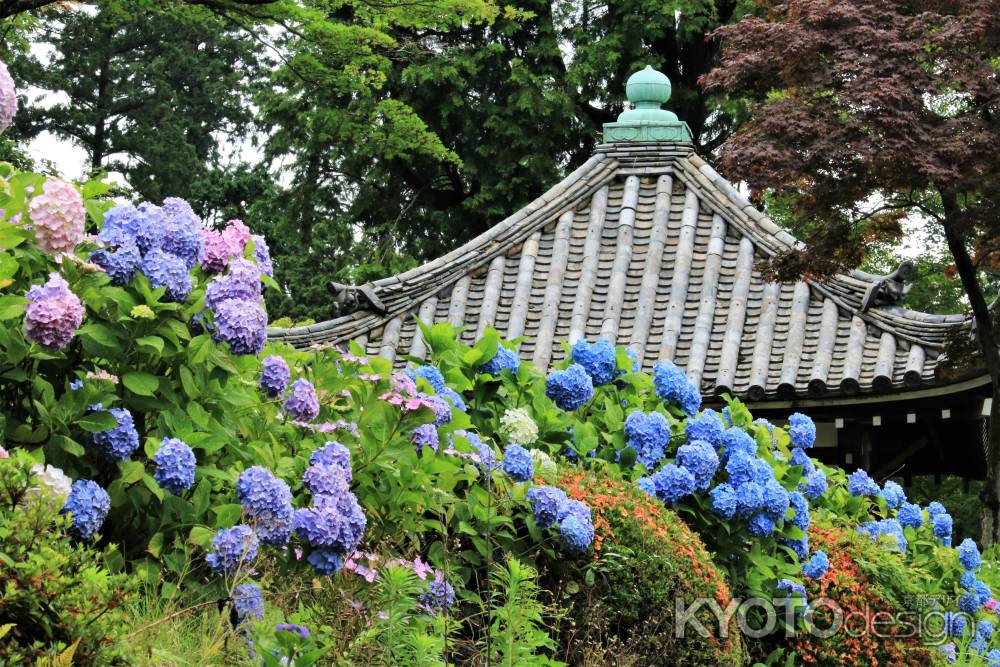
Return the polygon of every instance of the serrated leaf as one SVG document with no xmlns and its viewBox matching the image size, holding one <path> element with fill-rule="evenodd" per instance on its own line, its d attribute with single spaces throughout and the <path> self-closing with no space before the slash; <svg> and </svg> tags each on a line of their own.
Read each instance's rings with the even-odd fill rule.
<svg viewBox="0 0 1000 667">
<path fill-rule="evenodd" d="M 121 380 L 125 386 L 134 393 L 145 396 L 154 396 L 159 385 L 159 381 L 157 377 L 148 373 L 138 371 L 134 371 L 124 375 Z"/>
</svg>

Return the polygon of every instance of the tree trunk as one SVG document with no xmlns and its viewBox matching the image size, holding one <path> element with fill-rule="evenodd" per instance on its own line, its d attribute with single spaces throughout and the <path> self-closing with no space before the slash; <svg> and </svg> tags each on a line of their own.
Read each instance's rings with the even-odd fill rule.
<svg viewBox="0 0 1000 667">
<path fill-rule="evenodd" d="M 986 299 L 978 279 L 976 268 L 970 256 L 961 231 L 961 219 L 963 214 L 954 193 L 941 191 L 945 219 L 943 225 L 946 239 L 964 289 L 969 299 L 976 326 L 977 339 L 992 385 L 992 404 L 987 427 L 987 448 L 989 452 L 986 474 L 987 479 L 982 500 L 982 542 L 984 547 L 1000 540 L 1000 465 L 1000 352 L 997 335 Z"/>
</svg>

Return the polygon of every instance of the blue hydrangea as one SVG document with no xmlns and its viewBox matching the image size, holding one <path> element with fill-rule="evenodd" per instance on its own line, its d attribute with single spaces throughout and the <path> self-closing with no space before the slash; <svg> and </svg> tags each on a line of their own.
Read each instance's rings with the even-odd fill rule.
<svg viewBox="0 0 1000 667">
<path fill-rule="evenodd" d="M 110 413 L 118 423 L 118 427 L 90 434 L 90 443 L 100 456 L 109 461 L 115 462 L 127 460 L 139 446 L 139 439 L 131 413 L 126 408 L 110 408 L 106 412 Z"/>
<path fill-rule="evenodd" d="M 732 519 L 736 512 L 737 508 L 737 497 L 735 489 L 729 483 L 725 483 L 717 486 L 710 491 L 710 495 L 713 511 L 722 518 L 727 520 Z"/>
<path fill-rule="evenodd" d="M 425 447 L 429 447 L 432 451 L 437 452 L 439 445 L 439 434 L 434 423 L 420 425 L 412 430 L 411 435 L 411 441 L 414 445 L 416 451 L 419 455 Z"/>
<path fill-rule="evenodd" d="M 816 427 L 811 418 L 806 415 L 799 413 L 793 413 L 789 418 L 789 433 L 792 445 L 804 449 L 808 449 L 814 446 L 816 438 Z"/>
<path fill-rule="evenodd" d="M 668 463 L 650 476 L 656 490 L 656 496 L 668 506 L 674 505 L 681 499 L 693 493 L 696 489 L 696 480 L 691 472 L 672 463 Z"/>
<path fill-rule="evenodd" d="M 645 413 L 638 411 L 634 411 L 626 417 L 624 424 L 624 432 L 626 436 L 628 445 L 634 448 L 637 452 L 637 460 L 649 470 L 654 470 L 664 456 L 664 451 L 670 441 L 670 426 L 665 416 L 657 412 Z"/>
<path fill-rule="evenodd" d="M 712 480 L 720 464 L 719 459 L 712 445 L 705 441 L 695 440 L 678 448 L 675 462 L 693 475 L 697 489 L 706 490 L 711 486 Z"/>
<path fill-rule="evenodd" d="M 966 625 L 966 618 L 964 614 L 953 612 L 945 612 L 943 619 L 945 632 L 950 636 L 956 638 L 961 638 L 964 633 Z"/>
<path fill-rule="evenodd" d="M 987 663 L 988 667 L 1000 667 L 1000 649 L 990 649 L 986 654 Z"/>
<path fill-rule="evenodd" d="M 144 256 L 151 251 L 154 247 L 158 248 L 161 241 L 166 232 L 166 214 L 160 207 L 148 202 L 143 202 L 138 207 L 138 223 L 135 229 L 134 239 L 140 250 Z"/>
<path fill-rule="evenodd" d="M 762 486 L 775 479 L 774 471 L 770 464 L 765 459 L 755 458 L 753 461 L 753 481 Z"/>
<path fill-rule="evenodd" d="M 701 397 L 697 388 L 689 382 L 685 374 L 672 361 L 659 361 L 654 365 L 653 374 L 654 386 L 658 397 L 666 403 L 672 403 L 681 407 L 682 411 L 691 416 L 695 415 L 700 407 Z"/>
<path fill-rule="evenodd" d="M 752 516 L 748 523 L 748 530 L 751 535 L 757 537 L 765 537 L 771 534 L 775 528 L 775 522 L 773 518 L 766 513 L 760 513 Z"/>
<path fill-rule="evenodd" d="M 525 482 L 530 480 L 534 475 L 534 470 L 531 455 L 525 448 L 517 444 L 509 444 L 505 450 L 502 465 L 504 471 L 513 479 L 518 482 Z"/>
<path fill-rule="evenodd" d="M 975 542 L 969 538 L 965 538 L 958 547 L 959 561 L 966 570 L 974 570 L 980 567 L 982 563 L 980 552 Z"/>
<path fill-rule="evenodd" d="M 981 655 L 986 651 L 987 645 L 986 639 L 977 633 L 969 645 L 970 653 L 974 652 L 979 655 Z"/>
<path fill-rule="evenodd" d="M 770 443 L 773 448 L 776 444 L 776 440 L 774 437 L 774 425 L 765 418 L 758 418 L 753 421 L 753 425 L 764 427 L 767 431 L 770 437 Z"/>
<path fill-rule="evenodd" d="M 135 243 L 140 229 L 144 222 L 142 214 L 136 207 L 129 203 L 115 205 L 105 213 L 102 228 L 98 235 L 98 240 L 106 246 L 118 246 Z"/>
<path fill-rule="evenodd" d="M 262 295 L 261 291 L 260 272 L 252 262 L 244 259 L 233 259 L 229 264 L 229 269 L 226 274 L 214 277 L 208 284 L 206 291 L 206 307 L 216 311 L 223 302 L 231 300 L 255 302 L 260 301 Z"/>
<path fill-rule="evenodd" d="M 434 425 L 441 426 L 451 421 L 453 415 L 451 405 L 441 397 L 425 394 L 419 394 L 419 397 L 429 404 L 435 416 Z"/>
<path fill-rule="evenodd" d="M 773 479 L 768 481 L 763 485 L 762 504 L 762 510 L 766 514 L 775 522 L 783 519 L 790 505 L 790 495 L 779 482 Z"/>
<path fill-rule="evenodd" d="M 928 504 L 927 509 L 929 516 L 931 523 L 935 517 L 941 514 L 947 514 L 945 507 L 940 503 L 936 501 L 932 501 L 932 502 Z"/>
<path fill-rule="evenodd" d="M 950 664 L 954 664 L 957 659 L 957 648 L 955 642 L 949 642 L 938 647 L 938 650 Z"/>
<path fill-rule="evenodd" d="M 81 540 L 90 541 L 103 524 L 110 509 L 110 498 L 106 491 L 95 482 L 90 480 L 78 480 L 72 484 L 71 489 L 60 512 L 69 514 L 72 521 L 69 531 L 73 536 Z"/>
<path fill-rule="evenodd" d="M 892 481 L 886 481 L 879 495 L 886 501 L 890 509 L 896 509 L 906 501 L 905 493 L 901 486 L 897 483 Z"/>
<path fill-rule="evenodd" d="M 291 373 L 288 365 L 284 358 L 278 355 L 271 355 L 264 358 L 262 362 L 262 370 L 259 382 L 260 387 L 269 398 L 276 398 L 282 395 L 286 389 L 290 381 Z"/>
<path fill-rule="evenodd" d="M 827 478 L 824 471 L 817 468 L 812 471 L 803 481 L 800 481 L 799 488 L 807 497 L 813 500 L 817 499 L 825 493 L 827 489 Z"/>
<path fill-rule="evenodd" d="M 454 432 L 455 436 L 463 437 L 475 448 L 480 460 L 478 466 L 481 471 L 486 472 L 496 468 L 497 464 L 495 458 L 495 453 L 490 445 L 484 442 L 476 433 L 464 430 L 459 430 Z"/>
<path fill-rule="evenodd" d="M 851 495 L 856 496 L 875 496 L 879 494 L 880 490 L 877 484 L 868 474 L 865 470 L 859 469 L 848 476 L 848 489 Z"/>
<path fill-rule="evenodd" d="M 336 499 L 325 497 L 317 498 L 313 507 L 296 509 L 293 520 L 293 527 L 297 534 L 311 546 L 317 548 L 327 548 L 342 554 L 351 554 L 355 550 L 363 535 L 367 522 L 366 518 L 353 493 L 348 493 Z"/>
<path fill-rule="evenodd" d="M 685 433 L 689 441 L 702 440 L 707 442 L 717 449 L 722 446 L 726 429 L 720 416 L 713 409 L 705 409 L 696 417 L 688 419 L 685 425 Z"/>
<path fill-rule="evenodd" d="M 806 591 L 804 585 L 793 580 L 785 578 L 779 580 L 776 586 L 777 591 L 786 593 L 786 597 L 793 597 L 793 596 L 805 598 L 806 596 Z"/>
<path fill-rule="evenodd" d="M 77 379 L 70 382 L 68 387 L 73 391 L 78 391 L 83 388 L 84 384 L 82 380 Z"/>
<path fill-rule="evenodd" d="M 583 367 L 578 364 L 572 364 L 565 371 L 556 370 L 549 373 L 546 384 L 546 395 L 560 408 L 567 411 L 574 411 L 587 404 L 594 395 L 594 390 L 591 378 Z"/>
<path fill-rule="evenodd" d="M 420 604 L 424 606 L 425 608 L 434 612 L 445 612 L 451 608 L 455 601 L 455 593 L 454 589 L 444 578 L 439 572 L 433 580 L 428 583 L 427 591 L 422 594 L 419 598 Z"/>
<path fill-rule="evenodd" d="M 987 601 L 993 597 L 991 590 L 982 580 L 977 579 L 975 583 L 975 590 L 980 602 L 980 605 L 984 605 Z"/>
<path fill-rule="evenodd" d="M 568 498 L 563 490 L 549 486 L 531 488 L 527 494 L 527 499 L 531 505 L 534 513 L 536 525 L 541 528 L 546 528 L 555 524 L 564 517 L 567 510 Z"/>
<path fill-rule="evenodd" d="M 582 366 L 590 376 L 595 387 L 612 382 L 617 375 L 616 351 L 614 345 L 606 339 L 599 339 L 592 345 L 581 339 L 573 347 L 571 353 L 573 362 Z"/>
<path fill-rule="evenodd" d="M 804 561 L 808 555 L 808 538 L 805 536 L 796 540 L 786 538 L 782 539 L 782 544 L 792 550 L 800 561 Z"/>
<path fill-rule="evenodd" d="M 932 525 L 934 535 L 942 542 L 944 546 L 951 546 L 952 538 L 953 519 L 948 513 L 938 514 L 933 518 Z"/>
<path fill-rule="evenodd" d="M 752 455 L 736 449 L 727 459 L 725 466 L 729 483 L 736 487 L 754 481 L 756 471 L 755 468 L 755 459 Z"/>
<path fill-rule="evenodd" d="M 963 574 L 960 580 L 960 585 L 963 589 L 974 591 L 977 577 L 975 572 L 967 570 Z"/>
<path fill-rule="evenodd" d="M 334 441 L 327 441 L 324 446 L 312 452 L 310 459 L 310 465 L 320 464 L 340 466 L 344 472 L 346 480 L 350 482 L 352 478 L 350 450 L 341 443 Z"/>
<path fill-rule="evenodd" d="M 335 574 L 343 567 L 343 559 L 341 555 L 335 551 L 329 549 L 320 548 L 312 550 L 307 558 L 307 562 L 311 564 L 318 574 L 326 576 Z"/>
<path fill-rule="evenodd" d="M 858 531 L 868 535 L 872 540 L 876 540 L 882 535 L 886 535 L 894 538 L 895 544 L 899 551 L 905 553 L 909 544 L 903 534 L 902 525 L 895 519 L 884 519 L 877 521 L 870 521 L 865 523 L 858 527 Z"/>
<path fill-rule="evenodd" d="M 275 632 L 288 632 L 297 634 L 304 639 L 310 637 L 310 630 L 306 627 L 297 624 L 285 623 L 280 623 L 275 625 Z"/>
<path fill-rule="evenodd" d="M 310 465 L 303 474 L 303 486 L 309 490 L 315 497 L 324 497 L 341 498 L 350 491 L 348 481 L 342 467 L 337 465 L 320 464 Z"/>
<path fill-rule="evenodd" d="M 93 251 L 89 257 L 89 261 L 101 267 L 109 277 L 111 284 L 119 286 L 126 285 L 131 279 L 140 265 L 142 259 L 138 249 L 134 242 L 130 242 L 113 251 L 109 251 L 101 249 Z"/>
<path fill-rule="evenodd" d="M 441 394 L 446 387 L 445 380 L 439 369 L 430 365 L 422 365 L 412 369 L 407 370 L 406 373 L 415 381 L 419 378 L 425 379 L 431 386 L 437 394 Z"/>
<path fill-rule="evenodd" d="M 320 405 L 315 389 L 311 382 L 303 378 L 299 378 L 292 384 L 289 396 L 284 403 L 284 409 L 291 418 L 298 421 L 307 422 L 311 421 L 319 415 Z"/>
<path fill-rule="evenodd" d="M 586 552 L 594 538 L 594 529 L 588 515 L 586 519 L 578 514 L 568 514 L 559 524 L 560 536 L 560 542 L 564 551 L 572 555 L 580 555 Z"/>
<path fill-rule="evenodd" d="M 793 448 L 791 456 L 790 464 L 802 467 L 802 475 L 806 477 L 810 476 L 815 470 L 814 463 L 807 453 L 802 448 Z"/>
<path fill-rule="evenodd" d="M 761 509 L 763 505 L 764 488 L 756 482 L 747 482 L 736 486 L 737 504 L 737 515 L 743 517 L 750 517 Z"/>
<path fill-rule="evenodd" d="M 252 301 L 228 300 L 217 305 L 215 312 L 216 331 L 212 335 L 214 341 L 228 343 L 231 353 L 238 355 L 257 355 L 263 350 L 267 340 L 267 316 L 260 303 Z"/>
<path fill-rule="evenodd" d="M 752 457 L 756 456 L 757 450 L 757 443 L 751 436 L 741 429 L 734 427 L 730 427 L 723 433 L 722 444 L 724 448 L 723 455 L 723 461 L 727 460 L 732 453 L 739 451 L 747 454 Z"/>
<path fill-rule="evenodd" d="M 166 198 L 164 202 L 162 208 L 166 216 L 162 235 L 158 245 L 164 250 L 182 259 L 188 271 L 194 267 L 204 255 L 204 240 L 201 221 L 186 201 L 178 198 Z"/>
<path fill-rule="evenodd" d="M 239 623 L 248 619 L 259 620 L 263 618 L 264 614 L 264 602 L 262 593 L 260 589 L 256 584 L 250 583 L 244 583 L 235 587 L 232 594 L 231 598 Z"/>
<path fill-rule="evenodd" d="M 261 274 L 273 278 L 274 274 L 272 261 L 268 245 L 264 237 L 260 235 L 255 234 L 250 237 L 254 245 L 254 260 Z"/>
<path fill-rule="evenodd" d="M 153 456 L 153 461 L 157 467 L 153 477 L 159 486 L 174 495 L 178 495 L 194 484 L 196 460 L 192 449 L 182 440 L 174 438 L 164 438 L 159 449 Z"/>
<path fill-rule="evenodd" d="M 466 412 L 466 403 L 460 394 L 454 390 L 448 387 L 445 387 L 439 392 L 439 396 L 449 402 L 453 408 L 462 412 Z"/>
<path fill-rule="evenodd" d="M 810 516 L 808 503 L 805 497 L 799 492 L 793 492 L 789 494 L 789 505 L 793 511 L 793 516 L 790 523 L 801 530 L 806 531 L 810 524 Z"/>
<path fill-rule="evenodd" d="M 826 553 L 820 550 L 816 552 L 811 558 L 802 565 L 803 576 L 813 580 L 819 580 L 826 572 L 829 566 L 829 559 Z"/>
<path fill-rule="evenodd" d="M 516 374 L 519 368 L 520 362 L 520 358 L 516 352 L 500 345 L 496 353 L 492 359 L 478 368 L 479 372 L 496 376 L 506 369 Z"/>
<path fill-rule="evenodd" d="M 636 481 L 636 486 L 641 490 L 647 494 L 654 497 L 656 496 L 656 487 L 650 476 L 641 476 Z"/>
<path fill-rule="evenodd" d="M 258 539 L 255 533 L 247 526 L 239 524 L 230 528 L 221 528 L 213 539 L 212 549 L 206 557 L 209 567 L 216 573 L 230 576 L 250 565 L 256 556 L 258 548 Z"/>
<path fill-rule="evenodd" d="M 190 293 L 192 288 L 192 280 L 182 259 L 158 248 L 154 248 L 144 256 L 140 266 L 142 271 L 148 278 L 153 288 L 165 287 L 164 299 L 167 301 L 180 303 L 184 301 Z"/>
<path fill-rule="evenodd" d="M 975 615 L 981 606 L 977 595 L 973 592 L 968 592 L 961 595 L 958 600 L 957 605 L 958 609 L 961 611 L 971 615 Z"/>
<path fill-rule="evenodd" d="M 254 527 L 261 540 L 268 544 L 281 545 L 287 543 L 291 530 L 292 514 L 291 493 L 287 483 L 277 477 L 269 470 L 261 466 L 254 466 L 243 471 L 237 481 L 237 497 L 244 510 L 245 515 Z"/>
</svg>

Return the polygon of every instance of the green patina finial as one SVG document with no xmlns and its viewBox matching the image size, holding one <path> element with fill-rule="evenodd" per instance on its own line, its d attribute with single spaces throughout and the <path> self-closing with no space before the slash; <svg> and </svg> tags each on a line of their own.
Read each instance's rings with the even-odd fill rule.
<svg viewBox="0 0 1000 667">
<path fill-rule="evenodd" d="M 674 113 L 659 107 L 671 98 L 671 85 L 668 76 L 647 65 L 644 69 L 637 71 L 630 76 L 626 84 L 626 94 L 629 101 L 634 104 L 634 108 L 625 110 L 618 117 L 617 122 L 604 124 L 604 142 L 671 141 L 691 142 L 692 136 L 686 123 L 680 121 Z"/>
</svg>

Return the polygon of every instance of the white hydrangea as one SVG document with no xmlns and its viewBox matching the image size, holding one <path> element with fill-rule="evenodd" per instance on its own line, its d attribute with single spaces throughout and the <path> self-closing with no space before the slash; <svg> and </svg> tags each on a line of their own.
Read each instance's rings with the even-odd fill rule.
<svg viewBox="0 0 1000 667">
<path fill-rule="evenodd" d="M 37 491 L 43 488 L 52 496 L 64 503 L 70 492 L 73 481 L 60 469 L 50 465 L 43 466 L 37 464 L 32 467 L 32 471 L 35 475 L 40 486 L 30 490 Z"/>
<path fill-rule="evenodd" d="M 519 444 L 526 447 L 534 443 L 538 437 L 538 427 L 532 419 L 530 414 L 525 408 L 516 408 L 507 410 L 500 420 L 500 432 L 509 442 Z"/>
<path fill-rule="evenodd" d="M 554 460 L 545 452 L 539 449 L 530 450 L 535 475 L 549 483 L 553 483 L 558 473 L 558 467 Z"/>
</svg>

